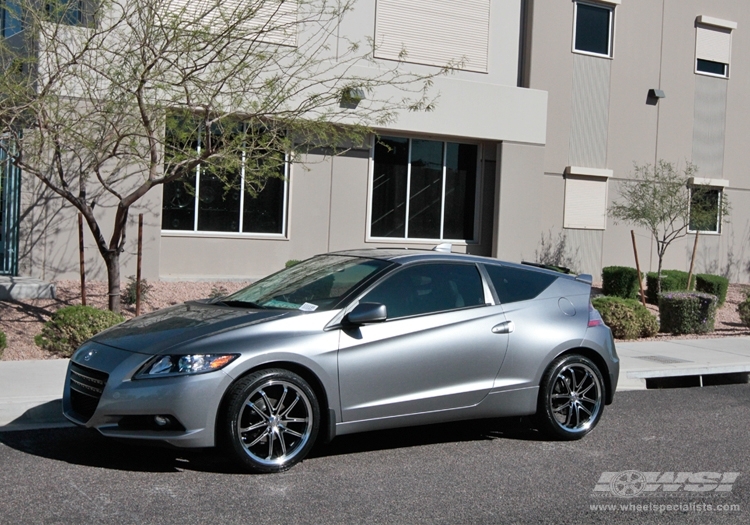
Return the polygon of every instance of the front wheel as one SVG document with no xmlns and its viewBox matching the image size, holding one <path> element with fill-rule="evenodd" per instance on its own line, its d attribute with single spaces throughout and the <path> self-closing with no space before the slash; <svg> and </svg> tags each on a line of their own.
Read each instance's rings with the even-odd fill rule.
<svg viewBox="0 0 750 525">
<path fill-rule="evenodd" d="M 256 372 L 240 380 L 231 387 L 221 427 L 230 452 L 248 471 L 260 473 L 279 472 L 288 469 L 305 457 L 314 444 L 319 428 L 320 412 L 316 396 L 306 381 L 296 374 L 282 369 L 269 369 Z"/>
<path fill-rule="evenodd" d="M 579 439 L 591 431 L 596 425 L 601 417 L 604 405 L 604 383 L 598 367 L 589 359 L 580 355 L 565 355 L 554 361 L 545 373 L 541 383 L 537 411 L 537 418 L 542 430 L 548 434 L 559 439 L 572 440 Z"/>
</svg>

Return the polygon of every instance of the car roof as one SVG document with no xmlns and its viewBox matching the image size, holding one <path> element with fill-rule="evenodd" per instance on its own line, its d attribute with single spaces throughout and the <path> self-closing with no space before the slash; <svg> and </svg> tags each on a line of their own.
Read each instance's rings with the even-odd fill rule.
<svg viewBox="0 0 750 525">
<path fill-rule="evenodd" d="M 404 264 L 420 261 L 458 261 L 488 264 L 498 264 L 528 271 L 550 274 L 559 277 L 574 279 L 576 276 L 534 266 L 504 261 L 490 257 L 467 254 L 422 249 L 402 248 L 369 248 L 367 249 L 357 249 L 334 252 L 330 254 L 377 259 Z"/>
</svg>

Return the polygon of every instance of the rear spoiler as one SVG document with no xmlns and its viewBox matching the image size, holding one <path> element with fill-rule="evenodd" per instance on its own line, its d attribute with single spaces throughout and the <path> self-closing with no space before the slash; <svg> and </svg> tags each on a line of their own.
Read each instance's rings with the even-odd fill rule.
<svg viewBox="0 0 750 525">
<path fill-rule="evenodd" d="M 590 274 L 578 274 L 575 279 L 580 282 L 582 282 L 589 285 L 592 285 L 593 281 L 593 276 Z"/>
</svg>

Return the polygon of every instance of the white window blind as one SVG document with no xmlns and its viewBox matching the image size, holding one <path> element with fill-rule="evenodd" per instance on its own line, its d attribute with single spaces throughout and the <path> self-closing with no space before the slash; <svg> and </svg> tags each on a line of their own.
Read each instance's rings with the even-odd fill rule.
<svg viewBox="0 0 750 525">
<path fill-rule="evenodd" d="M 411 0 L 407 2 L 400 0 L 378 0 L 376 14 L 375 57 L 430 65 L 443 66 L 452 61 L 460 61 L 459 69 L 482 72 L 487 72 L 489 31 L 490 0 Z"/>
<path fill-rule="evenodd" d="M 249 36 L 265 42 L 291 46 L 296 46 L 297 26 L 297 2 L 293 1 L 267 0 L 171 0 L 170 9 L 173 13 L 183 14 L 186 19 L 199 21 L 206 26 L 219 28 L 226 24 L 235 22 L 238 18 L 247 19 L 238 32 L 249 32 Z"/>
<path fill-rule="evenodd" d="M 606 229 L 607 185 L 607 178 L 612 175 L 610 170 L 570 167 L 566 170 L 564 214 L 564 227 L 578 229 Z"/>
<path fill-rule="evenodd" d="M 720 28 L 707 28 L 698 26 L 696 36 L 696 58 L 725 64 L 730 64 L 731 46 L 731 30 Z"/>
</svg>

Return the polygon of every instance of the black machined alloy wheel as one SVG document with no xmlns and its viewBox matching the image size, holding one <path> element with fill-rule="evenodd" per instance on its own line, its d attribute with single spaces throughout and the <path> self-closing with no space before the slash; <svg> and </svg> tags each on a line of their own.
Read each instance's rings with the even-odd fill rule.
<svg viewBox="0 0 750 525">
<path fill-rule="evenodd" d="M 603 379 L 598 367 L 590 360 L 584 356 L 571 354 L 560 357 L 552 363 L 546 372 L 541 383 L 537 413 L 539 422 L 543 430 L 554 437 L 569 440 L 579 439 L 591 431 L 597 424 L 602 414 L 605 396 Z"/>
<path fill-rule="evenodd" d="M 303 459 L 312 447 L 317 436 L 320 418 L 319 406 L 314 393 L 305 380 L 290 371 L 279 369 L 270 369 L 254 373 L 240 380 L 232 387 L 222 427 L 233 454 L 251 472 L 279 472 L 287 469 Z"/>
</svg>

